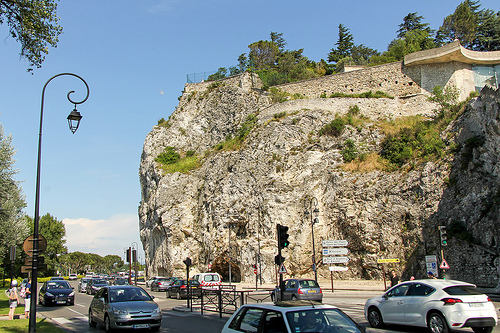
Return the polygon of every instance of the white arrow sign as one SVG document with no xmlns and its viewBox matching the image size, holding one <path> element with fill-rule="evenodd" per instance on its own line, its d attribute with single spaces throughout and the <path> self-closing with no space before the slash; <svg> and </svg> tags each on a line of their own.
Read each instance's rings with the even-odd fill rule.
<svg viewBox="0 0 500 333">
<path fill-rule="evenodd" d="M 350 259 L 347 257 L 324 257 L 323 259 L 323 263 L 326 264 L 330 264 L 347 263 Z"/>
<path fill-rule="evenodd" d="M 350 243 L 346 240 L 323 240 L 322 242 L 322 246 L 325 247 L 343 247 L 348 245 Z"/>
<path fill-rule="evenodd" d="M 332 271 L 347 271 L 349 268 L 346 266 L 329 266 L 329 270 Z"/>
<path fill-rule="evenodd" d="M 325 248 L 321 251 L 323 251 L 323 255 L 345 255 L 349 254 L 349 249 L 345 248 Z"/>
</svg>

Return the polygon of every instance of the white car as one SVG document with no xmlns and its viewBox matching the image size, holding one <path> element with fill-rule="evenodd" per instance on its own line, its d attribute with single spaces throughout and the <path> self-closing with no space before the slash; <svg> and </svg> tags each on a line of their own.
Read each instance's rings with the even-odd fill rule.
<svg viewBox="0 0 500 333">
<path fill-rule="evenodd" d="M 334 332 L 357 333 L 363 333 L 366 331 L 354 322 L 351 318 L 335 306 L 301 301 L 285 302 L 276 304 L 268 303 L 246 304 L 239 308 L 226 323 L 221 332 L 226 333 L 256 332 L 260 333 L 271 332 L 293 333 L 302 332 L 308 332 L 327 333 Z"/>
<path fill-rule="evenodd" d="M 69 276 L 68 280 L 77 280 L 78 277 L 77 274 L 69 274 Z"/>
<path fill-rule="evenodd" d="M 478 290 L 475 285 L 461 281 L 434 279 L 408 281 L 398 284 L 380 296 L 369 299 L 366 303 L 364 309 L 365 317 L 373 328 L 380 328 L 387 324 L 393 324 L 426 327 L 433 333 L 447 333 L 453 328 L 471 327 L 475 333 L 485 332 L 491 332 L 496 325 L 498 320 L 495 308 L 488 296 Z"/>
</svg>

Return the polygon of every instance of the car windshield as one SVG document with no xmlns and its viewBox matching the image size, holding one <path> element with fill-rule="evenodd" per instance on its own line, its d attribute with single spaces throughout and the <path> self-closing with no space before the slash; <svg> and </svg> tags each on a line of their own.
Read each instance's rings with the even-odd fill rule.
<svg viewBox="0 0 500 333">
<path fill-rule="evenodd" d="M 444 291 L 448 294 L 454 296 L 460 296 L 477 295 L 481 295 L 485 294 L 483 293 L 476 288 L 472 286 L 464 285 L 460 285 L 462 286 L 456 286 L 445 288 Z"/>
<path fill-rule="evenodd" d="M 141 288 L 114 288 L 109 290 L 110 301 L 111 303 L 118 302 L 141 301 L 151 301 L 150 296 Z"/>
<path fill-rule="evenodd" d="M 53 282 L 52 281 L 47 283 L 47 288 L 48 290 L 55 289 L 71 289 L 70 285 L 67 282 L 63 281 L 57 281 L 57 280 Z"/>
<path fill-rule="evenodd" d="M 319 286 L 316 281 L 312 280 L 301 280 L 303 281 L 299 281 L 300 287 L 303 288 L 319 288 Z"/>
<path fill-rule="evenodd" d="M 209 274 L 211 275 L 205 275 L 204 277 L 204 281 L 208 282 L 215 281 L 219 281 L 219 276 L 214 274 Z"/>
<path fill-rule="evenodd" d="M 362 332 L 350 318 L 338 309 L 309 309 L 311 310 L 291 311 L 286 313 L 287 320 L 293 332 L 339 332 L 362 333 Z"/>
<path fill-rule="evenodd" d="M 103 279 L 93 279 L 93 282 L 91 283 L 96 284 L 107 284 L 107 282 Z"/>
</svg>

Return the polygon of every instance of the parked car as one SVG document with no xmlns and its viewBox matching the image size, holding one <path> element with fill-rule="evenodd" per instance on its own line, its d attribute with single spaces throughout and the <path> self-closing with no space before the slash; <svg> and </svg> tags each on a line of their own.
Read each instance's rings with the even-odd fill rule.
<svg viewBox="0 0 500 333">
<path fill-rule="evenodd" d="M 61 305 L 74 305 L 74 300 L 75 294 L 73 289 L 67 281 L 55 280 L 50 280 L 45 282 L 39 292 L 38 300 L 40 305 L 46 306 L 54 304 Z"/>
<path fill-rule="evenodd" d="M 78 277 L 77 274 L 69 274 L 68 280 L 77 280 Z"/>
<path fill-rule="evenodd" d="M 102 324 L 106 332 L 116 329 L 150 329 L 157 332 L 160 329 L 162 318 L 161 310 L 150 295 L 142 288 L 134 286 L 108 286 L 100 289 L 93 298 L 89 307 L 88 316 L 88 322 L 90 327 L 95 327 L 97 323 Z"/>
<path fill-rule="evenodd" d="M 151 287 L 151 283 L 155 280 L 159 278 L 165 278 L 162 276 L 154 276 L 150 278 L 145 282 L 146 287 L 149 288 Z"/>
<path fill-rule="evenodd" d="M 184 280 L 177 280 L 168 286 L 166 290 L 166 298 L 173 298 L 174 296 L 178 299 L 187 298 L 187 280 L 183 279 Z M 189 283 L 190 293 L 191 297 L 201 297 L 202 288 L 197 280 L 190 280 Z"/>
<path fill-rule="evenodd" d="M 354 322 L 351 318 L 338 308 L 332 305 L 318 304 L 311 304 L 305 301 L 299 301 L 297 302 L 287 302 L 277 305 L 270 303 L 245 304 L 238 309 L 225 324 L 221 332 L 225 333 L 248 332 L 285 332 L 289 333 L 304 332 L 334 332 L 365 333 L 364 329 Z"/>
<path fill-rule="evenodd" d="M 426 279 L 428 280 L 414 280 L 401 283 L 390 289 L 381 296 L 371 298 L 366 302 L 364 310 L 365 316 L 372 327 L 379 328 L 387 324 L 393 324 L 426 327 L 433 333 L 446 333 L 452 328 L 471 327 L 474 332 L 491 332 L 498 320 L 495 308 L 489 297 L 477 289 L 475 285 L 465 282 L 450 280 Z"/>
<path fill-rule="evenodd" d="M 289 300 L 293 301 L 298 300 L 317 301 L 321 302 L 323 297 L 322 290 L 316 281 L 312 279 L 288 279 L 283 281 L 285 289 L 283 293 L 283 299 L 280 298 L 281 290 L 277 288 L 271 292 L 271 300 L 281 300 L 285 301 Z"/>
<path fill-rule="evenodd" d="M 221 285 L 221 278 L 219 274 L 215 273 L 211 272 L 213 273 L 200 273 L 193 276 L 193 280 L 197 280 L 200 284 L 202 287 L 211 286 L 217 286 Z"/>
<path fill-rule="evenodd" d="M 86 288 L 87 284 L 91 279 L 92 278 L 85 277 L 81 279 L 80 280 L 78 284 L 78 291 L 81 292 L 86 292 Z"/>
<path fill-rule="evenodd" d="M 93 295 L 100 289 L 105 286 L 109 286 L 108 285 L 107 281 L 101 278 L 92 278 L 87 282 L 86 289 L 86 293 L 92 295 Z"/>
<path fill-rule="evenodd" d="M 170 284 L 171 284 L 171 280 L 167 278 L 156 278 L 151 284 L 151 291 L 165 291 Z"/>
</svg>

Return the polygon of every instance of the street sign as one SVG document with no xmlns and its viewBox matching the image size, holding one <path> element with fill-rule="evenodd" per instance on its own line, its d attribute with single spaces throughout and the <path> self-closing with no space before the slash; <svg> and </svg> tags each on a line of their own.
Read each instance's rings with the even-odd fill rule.
<svg viewBox="0 0 500 333">
<path fill-rule="evenodd" d="M 395 259 L 379 259 L 378 258 L 377 263 L 399 263 L 400 261 L 401 260 L 397 258 Z"/>
<path fill-rule="evenodd" d="M 287 272 L 287 271 L 283 263 L 280 265 L 280 267 L 278 273 L 281 274 L 286 274 Z"/>
<path fill-rule="evenodd" d="M 25 253 L 29 256 L 32 256 L 33 252 L 33 248 L 34 236 L 32 235 L 28 237 L 24 241 L 23 245 L 23 249 Z M 47 240 L 42 235 L 38 235 L 38 254 L 43 253 L 47 248 Z"/>
<path fill-rule="evenodd" d="M 325 247 L 343 247 L 348 245 L 350 243 L 346 240 L 323 240 L 322 242 L 322 246 Z"/>
<path fill-rule="evenodd" d="M 350 253 L 349 249 L 345 248 L 323 248 L 322 253 L 323 251 L 323 255 L 346 255 Z"/>
<path fill-rule="evenodd" d="M 32 265 L 33 259 L 32 257 L 26 257 L 25 260 L 25 265 Z M 39 256 L 37 257 L 38 263 L 39 265 L 44 263 L 44 258 L 43 256 Z"/>
<path fill-rule="evenodd" d="M 347 257 L 323 257 L 323 263 L 326 264 L 332 264 L 345 263 L 349 262 L 350 259 Z"/>
<path fill-rule="evenodd" d="M 21 273 L 28 273 L 32 271 L 32 266 L 30 265 L 28 266 L 21 266 Z M 38 264 L 38 271 L 45 270 L 47 269 L 47 264 Z"/>
<path fill-rule="evenodd" d="M 445 259 L 443 259 L 441 265 L 440 264 L 440 269 L 450 269 L 450 267 Z"/>
<path fill-rule="evenodd" d="M 329 266 L 329 270 L 332 271 L 347 271 L 349 268 L 346 266 Z"/>
</svg>

